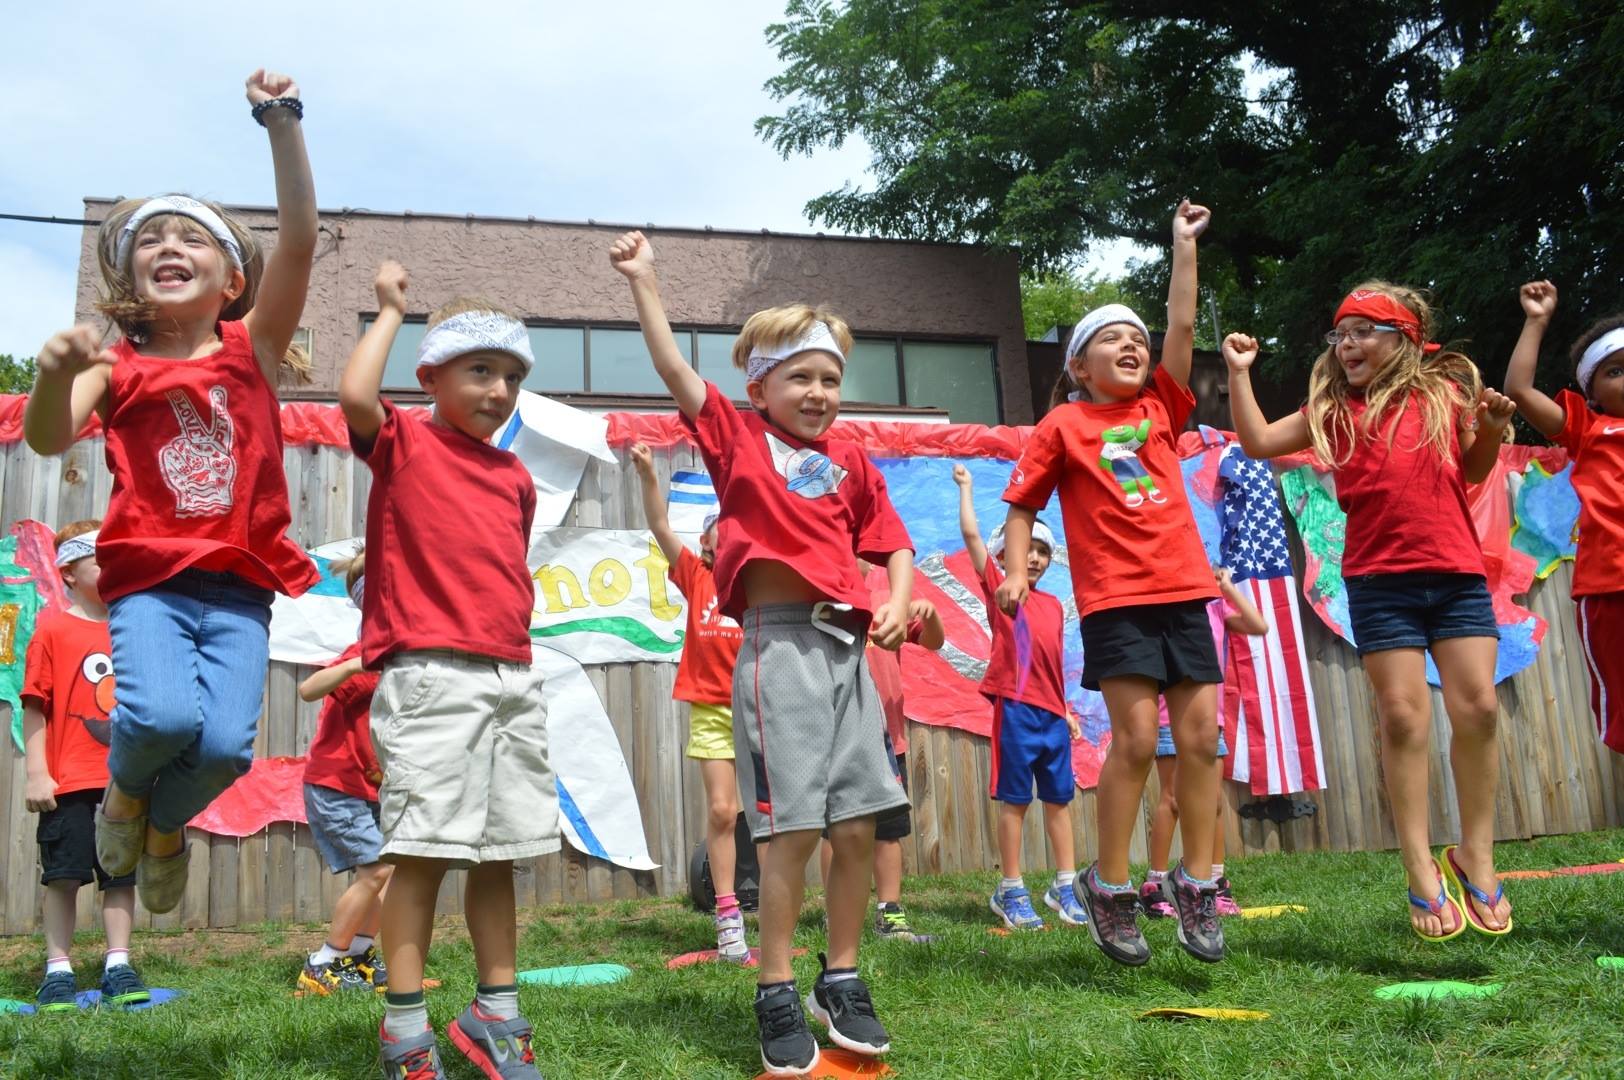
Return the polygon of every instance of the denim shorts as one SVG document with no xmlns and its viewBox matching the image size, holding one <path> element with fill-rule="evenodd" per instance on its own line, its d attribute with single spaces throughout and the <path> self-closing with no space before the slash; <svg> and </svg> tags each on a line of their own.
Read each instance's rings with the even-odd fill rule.
<svg viewBox="0 0 1624 1080">
<path fill-rule="evenodd" d="M 1173 757 L 1178 754 L 1171 734 L 1171 728 L 1169 724 L 1161 724 L 1158 728 L 1158 736 L 1155 753 L 1155 757 Z M 1221 720 L 1218 726 L 1218 741 L 1216 757 L 1221 758 L 1229 756 L 1229 749 L 1226 742 Z"/>
<path fill-rule="evenodd" d="M 303 790 L 307 819 L 316 848 L 332 873 L 339 873 L 380 862 L 383 839 L 379 823 L 379 805 L 353 795 L 319 785 L 306 783 Z"/>
<path fill-rule="evenodd" d="M 1484 577 L 1476 574 L 1415 572 L 1346 577 L 1349 619 L 1359 655 L 1398 648 L 1425 648 L 1440 639 L 1463 637 L 1499 637 L 1498 625 Z"/>
</svg>

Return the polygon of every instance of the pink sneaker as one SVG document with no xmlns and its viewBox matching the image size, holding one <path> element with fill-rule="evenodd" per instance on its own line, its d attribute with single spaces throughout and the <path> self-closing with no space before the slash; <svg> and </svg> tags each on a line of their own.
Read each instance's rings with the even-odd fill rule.
<svg viewBox="0 0 1624 1080">
<path fill-rule="evenodd" d="M 1242 910 L 1233 897 L 1228 877 L 1219 877 L 1218 882 L 1218 890 L 1216 896 L 1216 911 L 1219 916 L 1238 916 L 1242 914 Z"/>
<path fill-rule="evenodd" d="M 1140 905 L 1146 916 L 1152 918 L 1170 918 L 1176 914 L 1163 896 L 1160 881 L 1146 880 L 1139 889 L 1139 897 Z"/>
</svg>

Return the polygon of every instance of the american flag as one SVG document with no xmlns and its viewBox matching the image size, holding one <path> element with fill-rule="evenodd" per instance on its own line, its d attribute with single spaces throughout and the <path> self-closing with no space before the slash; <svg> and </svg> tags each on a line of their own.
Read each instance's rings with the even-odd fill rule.
<svg viewBox="0 0 1624 1080">
<path fill-rule="evenodd" d="M 1269 463 L 1247 457 L 1237 443 L 1224 450 L 1218 471 L 1225 484 L 1220 514 L 1222 556 L 1242 594 L 1248 596 L 1270 622 L 1269 634 L 1257 637 L 1232 633 L 1228 639 L 1224 728 L 1232 752 L 1226 760 L 1226 774 L 1233 780 L 1249 783 L 1253 794 L 1273 795 L 1322 789 L 1325 775 L 1314 702 L 1302 647 L 1302 627 L 1284 519 Z"/>
</svg>

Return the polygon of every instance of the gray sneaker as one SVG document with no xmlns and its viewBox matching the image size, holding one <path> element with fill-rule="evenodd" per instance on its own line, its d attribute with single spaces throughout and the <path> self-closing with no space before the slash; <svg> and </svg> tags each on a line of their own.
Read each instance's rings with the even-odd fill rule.
<svg viewBox="0 0 1624 1080">
<path fill-rule="evenodd" d="M 437 1039 L 433 1029 L 427 1026 L 420 1034 L 400 1039 L 394 1039 L 380 1026 L 380 1061 L 384 1080 L 447 1080 L 437 1050 Z"/>
<path fill-rule="evenodd" d="M 1093 940 L 1110 959 L 1127 966 L 1140 966 L 1148 962 L 1151 952 L 1140 931 L 1137 920 L 1139 896 L 1131 887 L 1118 891 L 1104 889 L 1099 884 L 1095 863 L 1075 879 L 1088 913 L 1087 926 Z"/>
<path fill-rule="evenodd" d="M 1224 938 L 1217 911 L 1217 883 L 1201 884 L 1187 876 L 1182 864 L 1162 880 L 1163 896 L 1176 912 L 1176 928 L 1179 941 L 1189 954 L 1199 960 L 1210 963 L 1220 962 L 1225 956 Z"/>
<path fill-rule="evenodd" d="M 139 858 L 136 873 L 138 895 L 148 910 L 156 914 L 166 913 L 174 909 L 183 897 L 187 881 L 190 849 L 184 845 L 179 853 L 161 858 L 143 853 Z"/>
<path fill-rule="evenodd" d="M 112 878 L 125 876 L 135 871 L 144 849 L 147 821 L 146 814 L 129 821 L 116 821 L 107 819 L 99 804 L 94 814 L 96 858 L 103 871 Z"/>
<path fill-rule="evenodd" d="M 471 1003 L 460 1016 L 448 1026 L 448 1034 L 457 1048 L 491 1080 L 542 1080 L 542 1075 L 537 1068 L 531 1044 L 533 1027 L 520 1016 L 510 1020 L 502 1020 L 482 1014 L 475 1003 Z"/>
</svg>

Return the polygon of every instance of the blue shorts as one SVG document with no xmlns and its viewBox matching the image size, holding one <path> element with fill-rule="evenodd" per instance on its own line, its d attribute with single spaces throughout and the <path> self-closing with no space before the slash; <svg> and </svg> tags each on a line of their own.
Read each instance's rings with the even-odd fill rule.
<svg viewBox="0 0 1624 1080">
<path fill-rule="evenodd" d="M 339 873 L 358 867 L 380 862 L 383 842 L 379 821 L 380 805 L 338 790 L 314 784 L 305 784 L 303 790 L 307 819 L 316 848 L 332 872 Z"/>
<path fill-rule="evenodd" d="M 1462 637 L 1499 637 L 1499 629 L 1484 577 L 1473 573 L 1408 573 L 1363 575 L 1346 578 L 1349 620 L 1359 654 L 1402 648 L 1426 648 L 1439 639 Z"/>
<path fill-rule="evenodd" d="M 1175 757 L 1177 752 L 1171 734 L 1171 729 L 1169 725 L 1159 725 L 1155 757 Z M 1224 735 L 1221 722 L 1218 728 L 1218 744 L 1216 756 L 1222 758 L 1229 755 L 1229 750 Z"/>
<path fill-rule="evenodd" d="M 994 713 L 991 743 L 991 798 L 1001 802 L 1019 805 L 1030 804 L 1035 783 L 1039 800 L 1052 804 L 1067 804 L 1075 797 L 1075 780 L 1072 766 L 1070 732 L 1065 718 L 1036 706 L 997 697 L 994 702 Z"/>
</svg>

